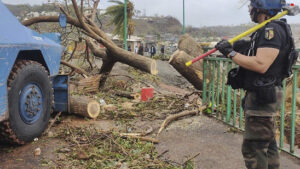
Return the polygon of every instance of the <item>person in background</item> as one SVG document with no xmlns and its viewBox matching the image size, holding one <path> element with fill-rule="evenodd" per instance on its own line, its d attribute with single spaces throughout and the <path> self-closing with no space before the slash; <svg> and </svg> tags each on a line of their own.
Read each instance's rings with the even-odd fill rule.
<svg viewBox="0 0 300 169">
<path fill-rule="evenodd" d="M 145 52 L 146 56 L 149 56 L 149 49 L 147 45 L 145 47 Z"/>
<path fill-rule="evenodd" d="M 162 58 L 165 59 L 164 52 L 165 54 L 165 49 L 164 45 L 162 45 L 161 50 Z"/>
<path fill-rule="evenodd" d="M 138 47 L 136 45 L 134 48 L 134 53 L 138 53 Z"/>
<path fill-rule="evenodd" d="M 151 57 L 152 59 L 153 57 L 156 53 L 156 49 L 153 44 L 150 49 Z"/>
<path fill-rule="evenodd" d="M 140 44 L 139 48 L 138 49 L 138 54 L 143 56 L 144 54 L 144 49 L 143 44 Z"/>
<path fill-rule="evenodd" d="M 132 52 L 130 51 L 132 51 L 131 46 L 130 44 L 128 47 L 128 51 Z"/>
</svg>

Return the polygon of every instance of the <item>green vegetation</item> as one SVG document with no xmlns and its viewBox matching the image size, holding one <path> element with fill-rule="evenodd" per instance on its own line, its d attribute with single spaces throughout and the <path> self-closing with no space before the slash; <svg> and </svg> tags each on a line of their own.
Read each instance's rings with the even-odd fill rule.
<svg viewBox="0 0 300 169">
<path fill-rule="evenodd" d="M 112 2 L 117 4 L 116 5 L 108 7 L 106 10 L 106 13 L 103 15 L 108 15 L 112 17 L 112 18 L 108 25 L 110 26 L 113 25 L 115 26 L 113 33 L 115 35 L 119 35 L 119 37 L 124 38 L 124 3 L 121 1 L 115 0 L 111 0 L 108 2 Z M 128 1 L 127 8 L 128 27 L 128 34 L 129 36 L 133 34 L 134 30 L 134 23 L 132 20 L 133 14 L 134 16 L 134 6 L 132 2 Z"/>
</svg>

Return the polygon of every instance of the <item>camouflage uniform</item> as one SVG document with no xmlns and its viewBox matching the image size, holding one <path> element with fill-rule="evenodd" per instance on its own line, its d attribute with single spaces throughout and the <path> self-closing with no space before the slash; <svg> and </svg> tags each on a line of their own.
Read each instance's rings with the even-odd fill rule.
<svg viewBox="0 0 300 169">
<path fill-rule="evenodd" d="M 244 78 L 244 86 L 247 91 L 247 93 L 244 99 L 244 103 L 243 107 L 245 112 L 245 130 L 242 151 L 247 169 L 279 169 L 280 164 L 279 159 L 279 155 L 275 138 L 275 125 L 274 116 L 278 111 L 282 102 L 282 81 L 285 77 L 283 74 L 289 52 L 287 49 L 290 49 L 290 45 L 288 42 L 288 36 L 287 32 L 283 26 L 277 22 L 269 23 L 263 28 L 254 33 L 251 37 L 251 46 L 249 52 L 249 56 L 255 56 L 258 48 L 274 48 L 279 50 L 279 54 L 266 72 L 262 74 L 248 70 L 245 71 Z M 266 87 L 263 85 L 254 88 L 250 85 L 259 84 L 255 82 L 264 76 L 266 81 L 269 77 L 275 77 L 275 82 L 272 87 Z M 276 91 L 272 90 L 274 86 Z"/>
<path fill-rule="evenodd" d="M 260 105 L 256 103 L 257 98 L 254 92 L 247 92 L 246 96 L 245 96 L 243 105 L 246 116 L 245 123 L 245 129 L 244 138 L 242 146 L 242 154 L 243 154 L 246 166 L 249 169 L 279 169 L 279 156 L 276 143 L 275 136 L 275 126 L 274 115 L 279 109 L 282 102 L 282 87 L 276 87 L 276 92 L 277 98 L 275 103 L 269 104 Z"/>
</svg>

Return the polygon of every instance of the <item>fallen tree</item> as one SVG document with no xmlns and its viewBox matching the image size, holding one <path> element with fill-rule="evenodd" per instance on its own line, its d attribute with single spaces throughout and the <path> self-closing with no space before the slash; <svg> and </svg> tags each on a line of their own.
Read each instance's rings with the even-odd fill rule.
<svg viewBox="0 0 300 169">
<path fill-rule="evenodd" d="M 100 70 L 99 74 L 102 75 L 99 84 L 99 88 L 103 87 L 108 76 L 116 62 L 120 62 L 128 65 L 148 73 L 155 75 L 158 73 L 156 66 L 156 61 L 152 59 L 130 52 L 119 47 L 93 22 L 93 17 L 89 18 L 83 15 L 82 6 L 80 12 L 76 0 L 72 0 L 73 7 L 77 18 L 72 17 L 69 13 L 66 12 L 62 6 L 60 6 L 61 11 L 66 15 L 67 19 L 67 23 L 82 29 L 82 32 L 95 41 L 87 40 L 87 44 L 95 56 L 103 59 L 103 64 Z M 59 22 L 59 16 L 38 16 L 40 17 L 35 17 L 27 20 L 23 22 L 23 25 L 28 26 L 38 23 L 45 22 Z M 104 49 L 100 49 L 99 44 L 96 45 L 95 42 L 100 43 L 106 47 Z M 95 6 L 93 12 L 97 9 Z M 81 0 L 81 4 L 84 2 Z"/>
</svg>

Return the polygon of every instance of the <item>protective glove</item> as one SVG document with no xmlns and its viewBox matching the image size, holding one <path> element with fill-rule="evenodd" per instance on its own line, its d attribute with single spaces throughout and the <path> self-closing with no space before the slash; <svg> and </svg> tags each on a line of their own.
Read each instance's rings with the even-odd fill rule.
<svg viewBox="0 0 300 169">
<path fill-rule="evenodd" d="M 233 48 L 231 44 L 226 40 L 220 40 L 222 41 L 218 42 L 216 46 L 214 47 L 221 52 L 224 56 L 228 57 L 228 54 L 233 51 Z"/>
<path fill-rule="evenodd" d="M 251 45 L 251 42 L 247 40 L 240 40 L 236 41 L 233 45 L 234 52 L 235 51 L 236 51 L 243 54 L 247 54 L 248 51 Z"/>
</svg>

